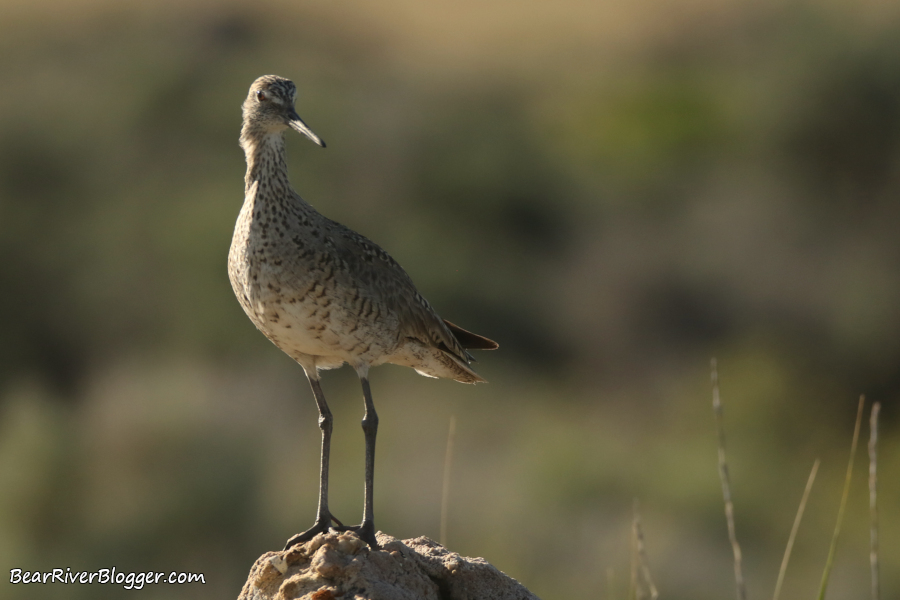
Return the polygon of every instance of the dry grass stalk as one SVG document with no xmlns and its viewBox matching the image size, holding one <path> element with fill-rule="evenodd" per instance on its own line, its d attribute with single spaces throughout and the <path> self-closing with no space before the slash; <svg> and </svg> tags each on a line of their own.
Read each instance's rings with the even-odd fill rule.
<svg viewBox="0 0 900 600">
<path fill-rule="evenodd" d="M 729 474 L 725 453 L 725 438 L 723 420 L 723 413 L 719 393 L 717 362 L 714 357 L 711 361 L 711 375 L 713 390 L 713 407 L 716 419 L 718 438 L 718 448 L 719 470 L 722 486 L 729 537 L 734 555 L 734 568 L 738 600 L 746 600 L 747 596 L 742 570 L 742 553 L 736 537 L 733 504 L 731 497 Z"/>
<path fill-rule="evenodd" d="M 634 525 L 632 526 L 631 545 L 630 583 L 627 600 L 638 600 L 638 584 L 639 562 L 637 547 L 637 537 L 635 531 Z"/>
<path fill-rule="evenodd" d="M 835 528 L 831 542 L 824 572 L 819 591 L 818 600 L 824 600 L 828 582 L 835 554 L 837 541 L 839 536 L 850 487 L 850 483 L 852 478 L 853 466 L 858 440 L 863 411 L 865 400 L 865 396 L 860 396 L 857 415 L 851 449 L 850 457 L 846 474 L 843 492 Z"/>
<path fill-rule="evenodd" d="M 797 533 L 808 499 L 820 462 L 818 458 L 815 461 L 810 473 L 808 479 L 789 537 L 781 565 L 773 596 L 773 600 L 778 600 L 789 560 Z"/>
<path fill-rule="evenodd" d="M 871 585 L 872 600 L 879 600 L 880 596 L 879 575 L 878 530 L 877 493 L 877 452 L 878 430 L 878 420 L 880 409 L 880 403 L 876 402 L 872 405 L 870 420 L 870 438 L 868 446 L 869 456 L 869 495 L 870 517 L 870 551 Z"/>
<path fill-rule="evenodd" d="M 644 544 L 644 538 L 640 520 L 639 507 L 638 501 L 635 499 L 634 506 L 633 535 L 635 554 L 640 571 L 641 578 L 643 585 L 636 585 L 636 590 L 640 590 L 639 599 L 647 598 L 644 592 L 645 585 L 651 600 L 657 600 L 658 596 L 658 592 L 653 582 L 650 572 L 649 565 Z M 637 569 L 633 569 L 633 577 L 637 579 Z"/>
<path fill-rule="evenodd" d="M 455 437 L 456 419 L 454 414 L 450 419 L 444 466 L 441 508 L 440 533 L 440 544 L 445 547 L 447 546 L 447 528 L 448 526 L 450 479 Z"/>
</svg>

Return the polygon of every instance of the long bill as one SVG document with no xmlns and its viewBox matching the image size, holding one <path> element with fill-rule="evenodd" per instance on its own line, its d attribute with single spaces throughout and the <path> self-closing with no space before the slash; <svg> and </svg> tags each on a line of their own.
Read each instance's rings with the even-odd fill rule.
<svg viewBox="0 0 900 600">
<path fill-rule="evenodd" d="M 296 131 L 306 136 L 319 146 L 325 149 L 326 145 L 323 140 L 316 135 L 304 122 L 295 111 L 292 110 L 288 118 L 288 125 Z"/>
</svg>

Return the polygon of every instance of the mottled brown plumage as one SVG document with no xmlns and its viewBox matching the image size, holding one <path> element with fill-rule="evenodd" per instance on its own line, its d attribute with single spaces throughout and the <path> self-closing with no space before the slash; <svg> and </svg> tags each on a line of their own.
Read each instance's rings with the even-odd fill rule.
<svg viewBox="0 0 900 600">
<path fill-rule="evenodd" d="M 363 383 L 366 414 L 362 424 L 366 435 L 366 498 L 363 524 L 357 530 L 374 547 L 371 492 L 377 418 L 371 400 L 367 376 L 369 367 L 388 362 L 410 367 L 425 376 L 450 378 L 466 383 L 484 382 L 469 366 L 471 358 L 466 349 L 496 349 L 497 343 L 442 320 L 415 287 L 409 276 L 390 255 L 365 237 L 320 214 L 293 190 L 288 181 L 283 134 L 290 127 L 324 147 L 324 143 L 304 124 L 294 110 L 296 88 L 290 80 L 270 75 L 255 80 L 243 105 L 243 126 L 240 139 L 248 164 L 245 186 L 245 201 L 238 218 L 229 255 L 229 276 L 236 296 L 250 319 L 268 338 L 303 367 L 309 379 L 319 408 L 323 439 L 319 512 L 315 527 L 289 541 L 290 546 L 327 529 L 332 519 L 327 507 L 328 454 L 331 430 L 331 415 L 320 389 L 318 371 L 351 364 Z"/>
</svg>

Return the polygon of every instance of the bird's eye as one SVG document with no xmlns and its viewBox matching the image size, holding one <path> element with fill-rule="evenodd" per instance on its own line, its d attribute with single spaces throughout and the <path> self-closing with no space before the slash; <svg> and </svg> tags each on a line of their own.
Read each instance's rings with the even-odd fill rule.
<svg viewBox="0 0 900 600">
<path fill-rule="evenodd" d="M 267 101 L 268 99 L 264 91 L 260 90 L 256 92 L 256 96 L 258 101 L 261 102 Z"/>
</svg>

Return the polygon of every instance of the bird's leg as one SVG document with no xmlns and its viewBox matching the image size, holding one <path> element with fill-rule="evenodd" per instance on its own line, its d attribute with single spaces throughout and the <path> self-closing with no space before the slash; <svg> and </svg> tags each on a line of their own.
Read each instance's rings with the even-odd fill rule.
<svg viewBox="0 0 900 600">
<path fill-rule="evenodd" d="M 312 370 L 312 376 L 307 372 L 319 412 L 319 426 L 322 432 L 319 502 L 316 520 L 313 526 L 305 532 L 296 535 L 286 542 L 285 550 L 295 545 L 309 540 L 319 533 L 328 531 L 333 518 L 328 508 L 328 486 L 330 446 L 333 423 L 332 414 L 327 404 L 316 371 Z"/>
<path fill-rule="evenodd" d="M 365 414 L 362 422 L 365 438 L 365 493 L 363 521 L 357 530 L 359 537 L 370 545 L 371 549 L 379 549 L 375 536 L 373 508 L 373 491 L 374 469 L 375 447 L 378 423 L 378 417 L 372 399 L 366 369 L 359 373 L 363 389 L 365 406 Z"/>
</svg>

